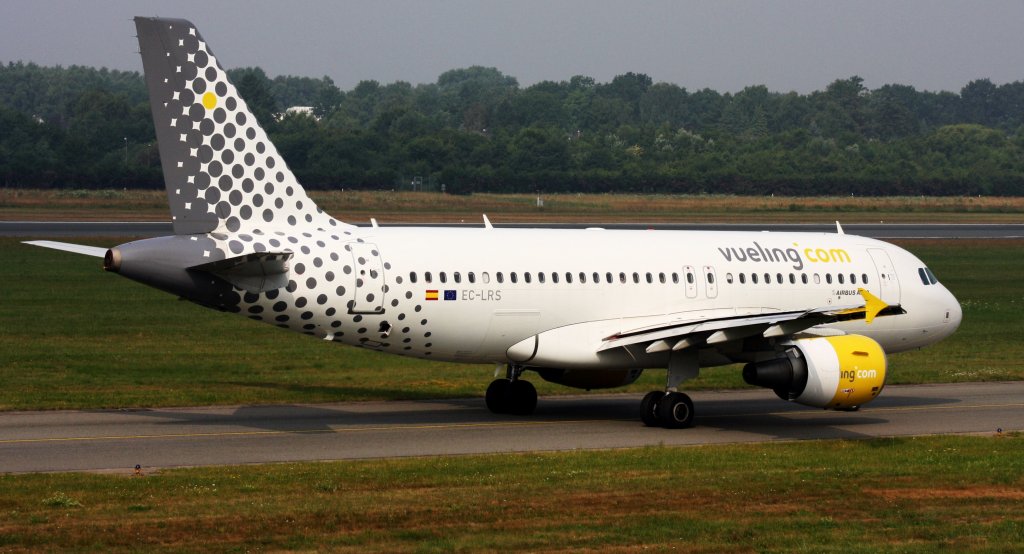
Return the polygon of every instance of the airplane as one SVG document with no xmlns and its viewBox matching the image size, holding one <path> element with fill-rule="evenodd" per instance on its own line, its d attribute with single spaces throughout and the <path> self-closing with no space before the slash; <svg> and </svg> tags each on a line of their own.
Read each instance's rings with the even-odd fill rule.
<svg viewBox="0 0 1024 554">
<path fill-rule="evenodd" d="M 620 387 L 634 382 L 644 370 L 666 369 L 665 388 L 649 392 L 640 403 L 640 420 L 647 426 L 682 428 L 694 425 L 695 406 L 679 385 L 698 376 L 701 368 L 741 363 L 745 382 L 773 390 L 783 400 L 824 409 L 855 410 L 877 397 L 885 386 L 888 354 L 927 346 L 952 334 L 961 323 L 961 306 L 924 263 L 906 250 L 878 240 L 845 234 L 837 221 L 836 233 L 495 228 L 486 218 L 480 228 L 357 227 L 329 216 L 309 198 L 244 102 L 195 26 L 187 20 L 137 17 L 135 21 L 175 235 L 134 241 L 107 249 L 43 240 L 32 244 L 103 258 L 104 269 L 210 308 L 228 312 L 332 342 L 421 359 L 497 365 L 495 378 L 486 389 L 485 404 L 493 413 L 527 415 L 535 410 L 538 392 L 523 376 L 529 371 L 552 383 L 588 390 Z"/>
</svg>

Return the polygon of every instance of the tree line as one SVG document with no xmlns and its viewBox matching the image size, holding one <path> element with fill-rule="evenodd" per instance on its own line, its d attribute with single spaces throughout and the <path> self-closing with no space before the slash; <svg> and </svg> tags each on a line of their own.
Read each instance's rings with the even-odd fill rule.
<svg viewBox="0 0 1024 554">
<path fill-rule="evenodd" d="M 870 91 L 858 76 L 837 80 L 810 94 L 770 92 L 765 86 L 750 86 L 734 94 L 705 89 L 694 91 L 638 73 L 624 73 L 603 84 L 583 75 L 521 87 L 516 79 L 493 68 L 475 66 L 447 71 L 431 84 L 361 82 L 350 90 L 340 90 L 329 77 L 267 76 L 260 68 L 239 68 L 228 73 L 301 182 L 309 188 L 391 189 L 416 187 L 453 192 L 630 192 L 829 195 L 1024 195 L 1024 81 L 996 85 L 986 78 L 969 82 L 958 92 L 919 91 L 910 86 L 891 84 Z M 49 67 L 13 62 L 0 66 L 0 185 L 10 187 L 163 187 L 162 176 L 144 81 L 139 73 L 81 67 Z M 310 106 L 310 113 L 288 113 L 291 106 Z"/>
</svg>

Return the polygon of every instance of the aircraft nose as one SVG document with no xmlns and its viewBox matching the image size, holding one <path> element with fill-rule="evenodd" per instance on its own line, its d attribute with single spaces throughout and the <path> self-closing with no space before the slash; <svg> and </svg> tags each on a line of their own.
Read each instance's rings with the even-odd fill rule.
<svg viewBox="0 0 1024 554">
<path fill-rule="evenodd" d="M 937 306 L 944 312 L 942 315 L 942 327 L 947 337 L 958 329 L 962 319 L 962 307 L 953 294 L 943 287 L 946 299 Z"/>
</svg>

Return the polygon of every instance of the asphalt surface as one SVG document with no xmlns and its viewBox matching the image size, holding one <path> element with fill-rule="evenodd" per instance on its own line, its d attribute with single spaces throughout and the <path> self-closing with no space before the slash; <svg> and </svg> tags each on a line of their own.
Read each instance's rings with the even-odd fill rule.
<svg viewBox="0 0 1024 554">
<path fill-rule="evenodd" d="M 147 469 L 167 467 L 489 453 L 619 448 L 652 445 L 687 445 L 825 439 L 855 439 L 936 434 L 992 433 L 1024 430 L 1024 382 L 889 386 L 879 399 L 858 412 L 831 412 L 785 403 L 766 390 L 692 392 L 697 411 L 696 427 L 680 431 L 644 427 L 637 418 L 641 395 L 613 394 L 542 398 L 534 415 L 529 417 L 497 416 L 487 411 L 482 400 L 359 402 L 312 405 L 179 408 L 120 411 L 65 411 L 0 413 L 0 472 L 40 472 L 94 470 L 130 471 L 137 464 Z"/>
<path fill-rule="evenodd" d="M 43 238 L 84 236 L 135 237 L 148 237 L 174 234 L 170 222 L 78 222 L 0 221 L 0 236 Z M 845 233 L 882 239 L 921 238 L 965 239 L 1024 238 L 1024 224 L 855 224 L 843 225 Z M 561 228 L 565 229 L 595 227 L 610 229 L 706 230 L 816 232 L 835 233 L 835 224 L 621 224 L 617 223 L 569 224 L 554 224 L 514 223 L 510 224 L 495 224 L 499 228 Z M 381 226 L 408 227 L 481 227 L 482 223 L 464 224 L 385 224 Z"/>
</svg>

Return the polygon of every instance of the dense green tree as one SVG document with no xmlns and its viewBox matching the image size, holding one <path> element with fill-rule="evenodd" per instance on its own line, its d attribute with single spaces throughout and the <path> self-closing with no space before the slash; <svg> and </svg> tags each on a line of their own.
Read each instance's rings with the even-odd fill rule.
<svg viewBox="0 0 1024 554">
<path fill-rule="evenodd" d="M 402 187 L 417 175 L 430 187 L 463 193 L 475 191 L 634 191 L 805 194 L 1024 194 L 1024 81 L 996 85 L 985 78 L 970 82 L 958 92 L 930 92 L 892 83 L 870 91 L 858 76 L 833 81 L 820 91 L 807 94 L 773 92 L 759 85 L 724 95 L 710 89 L 691 91 L 671 83 L 656 83 L 643 73 L 625 73 L 604 84 L 583 75 L 521 88 L 516 79 L 493 68 L 475 66 L 445 72 L 432 84 L 362 82 L 343 92 L 330 79 L 283 76 L 270 79 L 258 67 L 230 70 L 231 78 L 292 169 L 308 187 Z M 19 62 L 0 64 L 0 184 L 7 186 L 163 186 L 144 81 L 139 74 L 81 67 L 43 67 Z M 281 115 L 290 106 L 313 106 L 313 115 Z"/>
</svg>

